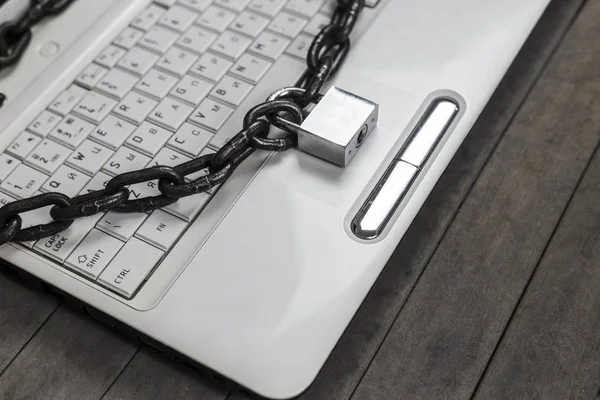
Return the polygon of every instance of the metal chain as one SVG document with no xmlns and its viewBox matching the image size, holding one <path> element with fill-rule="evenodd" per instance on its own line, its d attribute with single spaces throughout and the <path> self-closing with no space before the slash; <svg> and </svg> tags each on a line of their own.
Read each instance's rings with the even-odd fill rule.
<svg viewBox="0 0 600 400">
<path fill-rule="evenodd" d="M 17 20 L 6 22 L 0 25 L 0 71 L 11 66 L 16 65 L 23 55 L 30 43 L 32 38 L 32 33 L 31 28 L 37 24 L 46 17 L 57 15 L 63 12 L 74 0 L 30 0 L 30 4 L 28 9 L 22 17 Z M 0 108 L 6 99 L 5 95 L 0 92 Z"/>
<path fill-rule="evenodd" d="M 47 193 L 10 203 L 0 209 L 0 245 L 10 241 L 17 242 L 35 240 L 50 236 L 65 230 L 77 219 L 112 210 L 119 212 L 146 212 L 164 207 L 175 202 L 181 198 L 208 191 L 226 182 L 240 164 L 256 150 L 283 152 L 297 145 L 297 135 L 290 129 L 290 124 L 301 125 L 306 116 L 306 108 L 321 97 L 320 90 L 341 66 L 350 48 L 350 35 L 364 6 L 364 0 L 338 0 L 338 4 L 329 24 L 318 33 L 311 44 L 308 53 L 306 70 L 295 86 L 278 90 L 265 101 L 249 110 L 244 119 L 242 130 L 226 143 L 215 153 L 205 155 L 174 167 L 158 166 L 117 175 L 108 182 L 105 189 L 72 198 L 59 193 Z M 51 205 L 50 216 L 53 222 L 26 228 L 22 227 L 21 213 Z M 159 196 L 130 200 L 130 192 L 127 187 L 134 184 L 158 180 Z M 281 128 L 286 132 L 282 137 L 269 137 L 271 125 Z M 188 182 L 186 176 L 206 170 L 206 175 Z M 2 40 L 6 41 L 6 31 L 0 25 L 0 54 L 2 54 Z M 53 3 L 64 5 L 68 0 Z M 38 1 L 37 4 L 48 4 L 48 1 Z M 31 26 L 28 21 L 22 26 Z M 33 13 L 31 20 L 37 15 Z"/>
</svg>

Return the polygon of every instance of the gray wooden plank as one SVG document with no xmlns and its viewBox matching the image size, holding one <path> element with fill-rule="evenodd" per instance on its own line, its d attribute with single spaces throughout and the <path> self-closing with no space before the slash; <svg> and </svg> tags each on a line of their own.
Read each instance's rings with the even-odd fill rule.
<svg viewBox="0 0 600 400">
<path fill-rule="evenodd" d="M 3 274 L 0 277 L 0 374 L 9 365 L 12 360 L 57 307 L 58 303 L 54 299 L 24 285 Z"/>
<path fill-rule="evenodd" d="M 229 392 L 225 384 L 218 384 L 207 379 L 202 379 L 196 374 L 176 364 L 145 350 L 141 350 L 134 358 L 105 396 L 104 400 L 122 400 L 171 399 L 185 400 L 186 399 L 221 400 L 226 398 Z"/>
<path fill-rule="evenodd" d="M 91 400 L 99 399 L 132 357 L 137 348 L 96 322 L 85 318 L 66 307 L 60 307 L 43 326 L 0 377 L 0 399 L 22 400 L 29 399 L 62 400 L 66 399 Z"/>
<path fill-rule="evenodd" d="M 500 85 L 480 118 L 448 167 L 374 286 L 313 384 L 301 398 L 331 400 L 349 398 L 380 346 L 391 325 L 425 266 L 453 219 L 460 205 L 519 107 L 581 6 L 582 1 L 554 0 L 549 7 Z"/>
<path fill-rule="evenodd" d="M 536 272 L 491 362 L 474 399 L 591 399 L 595 397 L 600 386 L 600 282 L 600 212 L 597 202 L 600 197 L 600 155 L 597 151 L 595 156 Z M 586 11 L 586 17 L 579 23 L 587 27 L 575 31 L 582 43 L 590 43 L 593 36 L 600 35 L 597 19 L 600 15 L 600 1 L 592 1 Z M 586 50 L 578 47 L 572 55 L 574 60 L 600 60 L 600 46 L 595 45 Z M 591 99 L 593 111 L 600 115 L 600 104 L 597 99 Z M 597 94 L 600 86 L 600 78 L 590 78 Z"/>
<path fill-rule="evenodd" d="M 600 114 L 597 100 L 600 96 L 600 84 L 597 71 L 600 64 L 600 44 L 597 40 L 598 0 L 584 9 L 490 159 L 432 258 L 352 398 L 464 399 L 471 396 L 570 198 L 600 138 Z"/>
<path fill-rule="evenodd" d="M 390 263 L 398 265 L 408 259 L 408 265 L 414 266 L 427 259 L 442 233 L 488 155 L 494 146 L 515 109 L 529 88 L 548 55 L 565 29 L 579 2 L 567 1 L 555 1 L 552 7 L 553 12 L 545 18 L 545 29 L 538 29 L 534 38 L 526 47 L 527 51 L 521 55 L 521 64 L 510 73 L 512 80 L 504 81 L 501 96 L 496 96 L 489 108 L 495 111 L 488 113 L 486 127 L 482 123 L 474 132 L 484 132 L 486 135 L 471 135 L 469 141 L 477 143 L 460 152 L 451 168 L 455 171 L 450 178 L 443 179 L 435 193 L 444 193 L 444 195 L 428 202 L 427 209 L 434 211 L 419 217 L 411 231 L 425 232 L 420 238 L 412 242 L 420 251 L 419 255 L 412 251 L 407 253 L 407 245 L 401 246 Z M 411 285 L 405 285 L 403 277 L 407 273 L 415 280 L 420 269 L 411 267 L 412 271 L 401 268 L 392 267 L 387 269 L 387 276 L 395 281 L 378 285 L 370 297 L 365 311 L 364 306 L 353 324 L 354 329 L 358 329 L 348 338 L 350 345 L 345 348 L 342 343 L 326 367 L 326 373 L 321 375 L 315 386 L 321 398 L 333 398 L 338 393 L 341 399 L 350 393 L 382 339 L 395 314 L 403 302 Z M 131 378 L 129 385 L 135 385 L 137 381 Z M 87 374 L 87 368 L 82 368 L 82 374 Z M 381 304 L 386 304 L 385 310 L 381 310 Z M 305 398 L 312 398 L 308 392 Z M 451 211 L 439 212 L 447 208 Z M 120 382 L 116 382 L 115 387 L 119 387 Z M 402 300 L 396 303 L 397 296 Z M 434 232 L 428 235 L 429 230 Z M 356 366 L 355 370 L 348 371 Z"/>
</svg>

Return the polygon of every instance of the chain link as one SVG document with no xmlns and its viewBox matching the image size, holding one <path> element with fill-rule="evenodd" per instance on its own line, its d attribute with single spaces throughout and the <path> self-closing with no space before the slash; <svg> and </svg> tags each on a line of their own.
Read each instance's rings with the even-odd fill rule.
<svg viewBox="0 0 600 400">
<path fill-rule="evenodd" d="M 264 102 L 250 109 L 244 118 L 242 130 L 229 140 L 215 153 L 205 155 L 174 167 L 158 166 L 121 174 L 112 178 L 103 190 L 71 198 L 59 193 L 48 193 L 10 203 L 0 209 L 0 245 L 10 241 L 18 242 L 40 239 L 58 233 L 67 228 L 77 219 L 112 210 L 120 212 L 148 212 L 172 204 L 181 198 L 208 191 L 226 182 L 240 164 L 255 151 L 260 150 L 282 152 L 297 146 L 297 127 L 301 125 L 307 115 L 306 108 L 312 103 L 320 101 L 322 88 L 341 66 L 350 49 L 350 35 L 364 6 L 364 0 L 339 0 L 329 25 L 325 26 L 314 39 L 308 51 L 306 70 L 294 87 L 283 88 L 275 92 Z M 14 57 L 31 37 L 30 28 L 42 18 L 67 7 L 74 0 L 39 0 L 34 2 L 27 15 L 17 22 L 0 25 L 0 69 L 3 64 L 3 57 Z M 22 229 L 21 213 L 49 206 L 53 206 L 49 213 L 53 223 Z M 129 185 L 156 182 L 161 195 L 131 200 Z M 278 137 L 268 137 L 272 126 L 280 128 L 286 133 Z M 185 177 L 203 171 L 205 175 L 187 182 Z"/>
<path fill-rule="evenodd" d="M 0 24 L 0 71 L 11 66 L 16 65 L 23 55 L 30 43 L 33 35 L 31 29 L 46 17 L 58 15 L 64 11 L 74 0 L 31 0 L 29 7 L 25 13 L 18 20 L 10 21 Z M 6 99 L 5 95 L 0 92 L 0 108 Z"/>
</svg>

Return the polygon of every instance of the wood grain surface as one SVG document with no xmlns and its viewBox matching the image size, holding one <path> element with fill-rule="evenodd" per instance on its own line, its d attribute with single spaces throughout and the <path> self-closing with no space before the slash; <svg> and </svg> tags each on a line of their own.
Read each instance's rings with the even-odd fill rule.
<svg viewBox="0 0 600 400">
<path fill-rule="evenodd" d="M 600 158 L 596 153 L 600 134 L 600 0 L 553 0 L 467 139 L 452 161 L 312 386 L 299 398 L 308 400 L 385 399 L 593 399 L 600 386 L 600 206 Z M 173 399 L 244 400 L 250 396 L 164 359 L 117 334 L 40 291 L 27 287 L 5 272 L 0 275 L 0 399 Z"/>
</svg>

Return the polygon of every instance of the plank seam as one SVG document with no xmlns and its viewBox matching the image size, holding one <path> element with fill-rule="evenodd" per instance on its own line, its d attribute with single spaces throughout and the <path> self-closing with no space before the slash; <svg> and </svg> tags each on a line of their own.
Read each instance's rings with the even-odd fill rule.
<svg viewBox="0 0 600 400">
<path fill-rule="evenodd" d="M 13 363 L 20 355 L 38 333 L 45 325 L 48 321 L 57 311 L 61 306 L 59 303 L 54 308 L 43 321 L 36 329 L 23 345 L 16 353 L 11 359 L 9 363 L 7 363 L 6 367 L 0 371 L 0 377 L 11 367 Z"/>
<path fill-rule="evenodd" d="M 355 394 L 391 331 L 403 309 L 420 281 L 427 267 L 436 253 L 440 243 L 443 241 L 453 223 L 476 184 L 481 174 L 485 169 L 507 132 L 525 104 L 563 42 L 588 0 L 584 0 L 573 16 L 567 27 L 550 52 L 546 61 L 535 78 L 521 101 L 518 105 L 513 115 L 508 121 L 497 141 L 492 148 L 488 156 L 485 160 L 475 178 L 469 187 L 460 203 L 436 244 L 436 248 L 428 258 L 425 265 L 389 327 L 365 369 L 358 380 L 348 399 L 352 400 Z M 480 378 L 475 390 L 479 387 Z M 494 353 L 489 357 L 492 358 Z"/>
<path fill-rule="evenodd" d="M 124 372 L 141 350 L 141 346 L 139 344 L 138 347 L 134 353 L 123 367 L 115 377 L 108 387 L 106 389 L 98 398 L 100 400 L 104 399 L 108 393 L 116 383 Z"/>
</svg>

